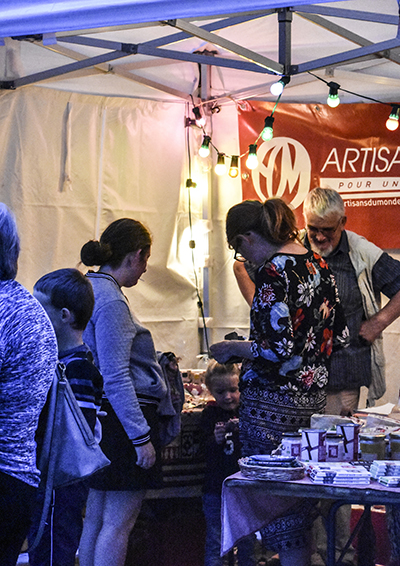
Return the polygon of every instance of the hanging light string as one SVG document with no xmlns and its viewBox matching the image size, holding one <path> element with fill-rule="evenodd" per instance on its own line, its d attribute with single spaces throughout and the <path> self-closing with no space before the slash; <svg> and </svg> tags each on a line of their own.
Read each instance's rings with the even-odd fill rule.
<svg viewBox="0 0 400 566">
<path fill-rule="evenodd" d="M 236 177 L 238 174 L 238 164 L 239 160 L 249 153 L 249 150 L 239 155 L 229 155 L 220 151 L 213 142 L 211 136 L 207 133 L 203 124 L 200 125 L 197 120 L 190 119 L 190 116 L 186 116 L 185 122 L 187 126 L 195 126 L 202 130 L 203 136 L 202 144 L 199 150 L 199 155 L 204 158 L 209 156 L 210 148 L 214 149 L 218 157 L 216 166 L 218 171 L 225 172 L 222 168 L 223 167 L 222 162 L 225 157 L 231 159 L 230 174 L 231 177 Z M 274 119 L 273 116 L 282 95 L 281 91 L 277 99 L 270 115 L 266 120 L 271 119 L 273 124 Z M 198 113 L 199 107 L 203 106 L 207 102 L 200 102 L 198 106 L 195 106 L 192 94 L 191 96 L 193 106 L 192 109 L 192 113 L 196 108 L 195 117 Z M 263 130 L 256 139 L 253 145 L 256 146 L 264 130 Z"/>
<path fill-rule="evenodd" d="M 363 98 L 370 101 L 388 106 L 393 106 L 391 103 L 383 102 L 372 97 L 367 96 L 365 95 L 361 95 L 352 91 L 348 90 L 344 88 L 340 85 L 336 83 L 333 83 L 337 85 L 337 90 L 339 90 L 360 98 Z M 332 81 L 328 81 L 310 71 L 307 71 L 310 75 L 324 83 L 328 86 L 332 83 Z"/>
<path fill-rule="evenodd" d="M 270 115 L 265 118 L 264 127 L 254 142 L 249 145 L 249 149 L 240 155 L 229 155 L 219 150 L 212 141 L 211 135 L 206 133 L 205 124 L 200 125 L 197 121 L 193 120 L 197 126 L 201 128 L 203 133 L 203 141 L 198 154 L 202 157 L 208 157 L 211 148 L 215 149 L 217 156 L 216 173 L 220 175 L 224 173 L 226 169 L 224 162 L 226 157 L 231 159 L 231 165 L 229 169 L 229 174 L 232 178 L 237 177 L 239 172 L 238 165 L 239 160 L 247 155 L 249 156 L 246 164 L 249 169 L 253 169 L 257 167 L 258 163 L 256 152 L 259 140 L 268 141 L 273 138 L 273 133 L 274 113 L 286 86 L 290 81 L 290 77 L 285 75 L 271 86 L 279 85 L 282 89 L 278 96 L 272 111 Z M 326 84 L 329 88 L 327 103 L 330 107 L 335 108 L 340 104 L 339 91 L 387 106 L 391 107 L 391 111 L 386 122 L 386 126 L 388 130 L 393 131 L 399 127 L 400 119 L 400 104 L 395 104 L 381 101 L 369 96 L 359 94 L 344 88 L 336 82 L 327 80 L 307 70 L 309 75 Z M 193 110 L 195 116 L 199 114 L 203 105 L 210 104 L 210 101 L 201 101 L 196 107 L 192 96 Z M 218 98 L 212 100 L 212 104 L 217 108 Z M 186 123 L 192 121 L 187 116 Z"/>
<path fill-rule="evenodd" d="M 188 190 L 188 216 L 190 236 L 189 246 L 191 250 L 191 254 L 192 266 L 195 283 L 195 287 L 197 298 L 197 305 L 200 311 L 203 325 L 204 338 L 208 355 L 210 358 L 210 353 L 209 342 L 203 303 L 201 296 L 195 262 L 194 250 L 196 246 L 193 231 L 191 196 L 191 189 L 197 186 L 195 182 L 193 182 L 192 177 L 191 158 L 190 143 L 189 128 L 187 128 L 186 143 L 188 158 L 188 178 L 186 181 L 186 186 Z"/>
<path fill-rule="evenodd" d="M 259 141 L 260 137 L 265 141 L 269 141 L 273 136 L 272 126 L 274 121 L 273 115 L 276 109 L 282 95 L 283 91 L 279 94 L 279 95 L 271 112 L 270 116 L 267 116 L 265 120 L 264 127 L 264 128 L 259 135 L 255 143 Z M 268 129 L 268 133 L 271 133 L 270 137 L 268 136 L 269 137 L 263 135 L 266 129 Z"/>
</svg>

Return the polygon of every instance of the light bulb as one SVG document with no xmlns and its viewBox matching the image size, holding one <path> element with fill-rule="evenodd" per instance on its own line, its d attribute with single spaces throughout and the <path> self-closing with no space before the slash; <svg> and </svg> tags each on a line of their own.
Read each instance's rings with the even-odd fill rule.
<svg viewBox="0 0 400 566">
<path fill-rule="evenodd" d="M 276 82 L 271 85 L 270 90 L 271 94 L 275 96 L 279 96 L 281 95 L 283 91 L 285 86 L 290 82 L 290 76 L 286 75 L 284 75 Z"/>
<path fill-rule="evenodd" d="M 231 178 L 235 178 L 238 176 L 239 172 L 238 163 L 239 157 L 237 156 L 232 156 L 231 158 L 231 162 L 229 171 L 229 175 Z"/>
<path fill-rule="evenodd" d="M 195 120 L 197 125 L 200 127 L 206 126 L 205 125 L 206 121 L 204 116 L 202 115 L 199 107 L 193 107 L 192 111 L 195 116 Z"/>
<path fill-rule="evenodd" d="M 249 149 L 249 153 L 248 157 L 246 161 L 246 165 L 248 169 L 255 169 L 258 165 L 258 160 L 256 152 L 257 148 L 257 144 L 250 144 Z"/>
<path fill-rule="evenodd" d="M 190 178 L 186 180 L 186 187 L 189 188 L 193 188 L 195 189 L 197 187 L 197 183 L 193 182 L 194 181 Z"/>
<path fill-rule="evenodd" d="M 399 114 L 400 106 L 396 105 L 392 105 L 392 110 L 386 122 L 386 128 L 391 131 L 395 131 L 398 128 L 399 124 Z"/>
<path fill-rule="evenodd" d="M 284 87 L 283 83 L 280 81 L 277 82 L 272 84 L 270 88 L 270 90 L 271 94 L 275 96 L 280 96 L 278 95 L 282 94 Z"/>
<path fill-rule="evenodd" d="M 273 125 L 274 119 L 272 115 L 265 118 L 264 129 L 262 130 L 261 137 L 264 141 L 270 141 L 273 137 Z"/>
<path fill-rule="evenodd" d="M 209 156 L 210 152 L 210 147 L 209 147 L 211 139 L 210 136 L 205 135 L 201 146 L 199 150 L 199 155 L 204 158 Z"/>
<path fill-rule="evenodd" d="M 218 157 L 216 166 L 215 167 L 215 173 L 219 176 L 225 174 L 226 170 L 225 159 L 224 154 L 220 153 L 218 153 Z"/>
<path fill-rule="evenodd" d="M 388 130 L 393 131 L 394 131 L 398 128 L 399 124 L 399 118 L 397 117 L 398 118 L 389 117 L 386 122 L 386 126 Z"/>
<path fill-rule="evenodd" d="M 338 95 L 338 91 L 340 87 L 340 85 L 334 82 L 330 82 L 328 83 L 329 89 L 329 94 L 327 100 L 327 104 L 332 108 L 333 108 L 337 107 L 340 103 L 340 99 Z"/>
<path fill-rule="evenodd" d="M 335 95 L 329 95 L 327 99 L 327 104 L 332 108 L 333 108 L 337 107 L 340 103 L 340 99 L 338 95 L 337 94 Z"/>
</svg>

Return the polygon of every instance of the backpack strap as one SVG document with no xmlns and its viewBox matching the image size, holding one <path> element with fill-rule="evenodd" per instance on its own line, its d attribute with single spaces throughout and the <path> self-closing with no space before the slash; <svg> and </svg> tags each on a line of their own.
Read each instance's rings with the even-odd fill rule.
<svg viewBox="0 0 400 566">
<path fill-rule="evenodd" d="M 47 418 L 43 441 L 41 449 L 39 466 L 43 475 L 41 484 L 39 488 L 44 491 L 44 499 L 42 511 L 37 532 L 27 551 L 30 552 L 37 547 L 42 537 L 51 503 L 53 494 L 54 479 L 54 475 L 60 438 L 58 431 L 59 422 L 57 418 L 57 408 L 62 402 L 67 381 L 65 373 L 65 364 L 58 363 L 51 387 L 48 393 L 48 397 L 46 402 Z M 47 460 L 47 466 L 44 464 Z"/>
</svg>

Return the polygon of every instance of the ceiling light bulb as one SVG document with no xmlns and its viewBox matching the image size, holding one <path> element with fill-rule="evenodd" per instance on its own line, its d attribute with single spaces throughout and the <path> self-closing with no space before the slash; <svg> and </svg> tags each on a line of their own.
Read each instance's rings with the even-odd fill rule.
<svg viewBox="0 0 400 566">
<path fill-rule="evenodd" d="M 340 87 L 340 85 L 334 82 L 330 82 L 328 83 L 329 89 L 329 94 L 327 100 L 327 104 L 332 108 L 333 108 L 337 107 L 340 103 L 340 99 L 338 93 L 338 91 Z"/>
<path fill-rule="evenodd" d="M 248 169 L 255 169 L 258 165 L 258 160 L 256 152 L 257 148 L 257 144 L 250 144 L 249 149 L 249 153 L 248 157 L 246 161 L 246 165 Z"/>
<path fill-rule="evenodd" d="M 270 90 L 271 94 L 275 96 L 279 96 L 281 95 L 283 91 L 285 86 L 290 82 L 290 76 L 286 75 L 284 75 L 276 82 L 271 85 Z"/>
<path fill-rule="evenodd" d="M 195 188 L 197 187 L 197 183 L 193 182 L 194 181 L 190 178 L 186 180 L 186 187 L 189 188 Z"/>
<path fill-rule="evenodd" d="M 205 117 L 202 115 L 199 107 L 193 107 L 192 111 L 195 116 L 195 120 L 197 125 L 200 127 L 204 127 L 206 122 Z"/>
<path fill-rule="evenodd" d="M 280 96 L 278 95 L 282 94 L 284 87 L 283 83 L 280 81 L 277 82 L 272 84 L 270 88 L 270 90 L 271 94 L 275 96 Z"/>
<path fill-rule="evenodd" d="M 204 158 L 209 156 L 210 152 L 210 147 L 209 147 L 211 139 L 210 136 L 205 135 L 201 146 L 199 150 L 199 155 Z"/>
<path fill-rule="evenodd" d="M 400 106 L 396 105 L 392 105 L 392 110 L 386 122 L 386 128 L 391 131 L 395 131 L 398 128 L 399 124 L 399 116 Z"/>
<path fill-rule="evenodd" d="M 215 167 L 215 173 L 219 176 L 225 174 L 226 170 L 225 159 L 224 154 L 220 153 L 218 153 L 218 157 L 216 166 Z"/>
<path fill-rule="evenodd" d="M 235 178 L 237 177 L 239 173 L 239 169 L 238 165 L 239 157 L 237 156 L 232 156 L 231 158 L 231 162 L 229 171 L 229 175 L 231 178 Z"/>
<path fill-rule="evenodd" d="M 270 141 L 273 137 L 273 125 L 274 119 L 272 115 L 265 118 L 264 128 L 261 133 L 261 138 L 265 141 Z"/>
</svg>

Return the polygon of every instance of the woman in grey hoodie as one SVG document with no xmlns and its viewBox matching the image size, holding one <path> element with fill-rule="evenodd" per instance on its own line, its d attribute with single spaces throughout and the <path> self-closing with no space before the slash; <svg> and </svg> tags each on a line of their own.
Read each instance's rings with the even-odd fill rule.
<svg viewBox="0 0 400 566">
<path fill-rule="evenodd" d="M 86 515 L 79 553 L 81 566 L 123 566 L 125 562 L 128 539 L 140 510 L 146 488 L 158 486 L 161 481 L 160 447 L 158 429 L 157 406 L 167 391 L 150 332 L 141 325 L 131 310 L 122 288 L 135 286 L 146 269 L 152 243 L 149 231 L 140 222 L 126 218 L 114 221 L 106 228 L 99 241 L 89 241 L 81 249 L 81 260 L 86 266 L 100 265 L 97 272 L 88 271 L 87 276 L 92 283 L 95 297 L 95 305 L 92 317 L 84 333 L 84 339 L 93 353 L 95 362 L 104 378 L 104 396 L 101 411 L 106 414 L 102 419 L 102 449 L 111 461 L 109 466 L 91 478 Z"/>
</svg>

